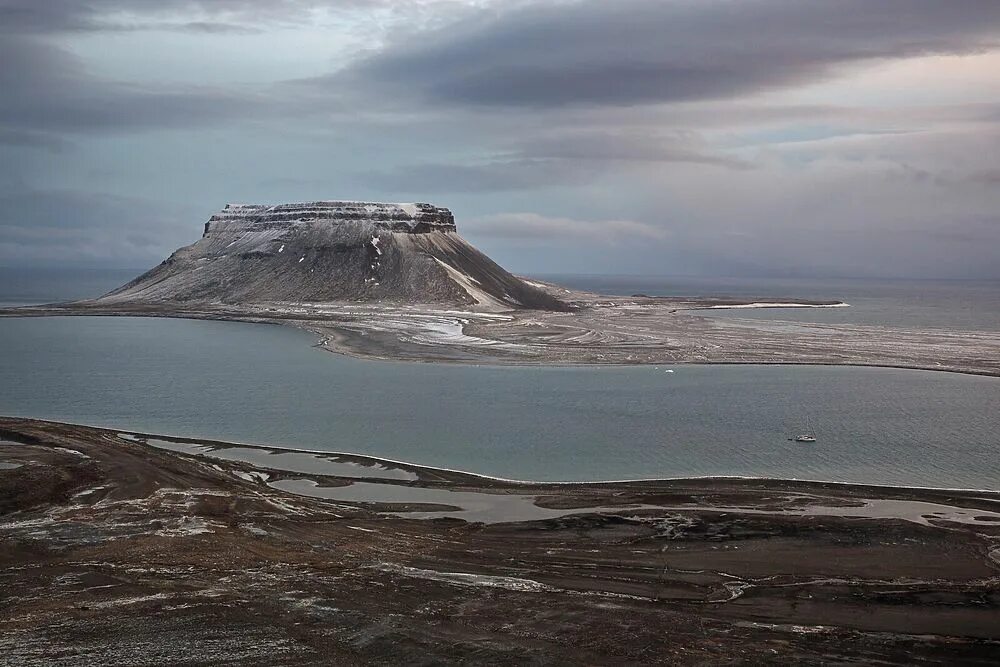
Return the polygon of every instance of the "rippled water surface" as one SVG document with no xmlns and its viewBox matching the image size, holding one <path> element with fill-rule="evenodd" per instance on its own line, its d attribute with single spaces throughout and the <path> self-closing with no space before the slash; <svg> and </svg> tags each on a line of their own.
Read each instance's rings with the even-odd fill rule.
<svg viewBox="0 0 1000 667">
<path fill-rule="evenodd" d="M 363 454 L 513 478 L 545 480 L 588 480 L 710 475 L 774 476 L 876 483 L 1000 489 L 1000 379 L 876 368 L 773 366 L 675 366 L 602 368 L 503 368 L 358 361 L 315 349 L 310 334 L 277 326 L 167 319 L 65 317 L 0 319 L 0 414 L 38 417 L 149 432 Z M 814 444 L 791 443 L 788 438 L 808 430 L 820 440 Z"/>
</svg>

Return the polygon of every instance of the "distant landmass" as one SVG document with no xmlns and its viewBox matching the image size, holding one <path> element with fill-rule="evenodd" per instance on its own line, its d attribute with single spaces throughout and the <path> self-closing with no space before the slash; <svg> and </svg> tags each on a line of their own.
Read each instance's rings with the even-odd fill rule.
<svg viewBox="0 0 1000 667">
<path fill-rule="evenodd" d="M 269 205 L 230 204 L 206 222 L 203 237 L 193 244 L 179 249 L 157 266 L 101 298 L 99 302 L 204 302 L 240 303 L 352 301 L 439 304 L 505 310 L 515 308 L 566 310 L 567 304 L 509 273 L 458 235 L 454 219 L 450 210 L 424 203 L 389 203 L 342 201 L 319 201 L 308 203 Z"/>
<path fill-rule="evenodd" d="M 0 308 L 0 317 L 91 315 L 174 317 L 274 323 L 303 328 L 317 335 L 321 348 L 365 358 L 466 363 L 553 364 L 794 363 L 886 366 L 1000 376 L 1000 337 L 995 332 L 755 319 L 709 316 L 727 309 L 750 314 L 760 309 L 843 308 L 845 302 L 742 293 L 738 296 L 614 295 L 596 293 L 512 275 L 459 236 L 450 210 L 424 203 L 404 204 L 348 201 L 321 201 L 278 205 L 228 205 L 207 222 L 201 239 L 176 251 L 155 268 L 97 299 Z"/>
</svg>

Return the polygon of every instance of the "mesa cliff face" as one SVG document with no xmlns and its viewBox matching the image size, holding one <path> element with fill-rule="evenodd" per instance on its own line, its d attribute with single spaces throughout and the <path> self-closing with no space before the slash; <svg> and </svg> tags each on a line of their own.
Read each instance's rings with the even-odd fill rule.
<svg viewBox="0 0 1000 667">
<path fill-rule="evenodd" d="M 375 228 L 387 231 L 422 233 L 433 231 L 457 231 L 451 210 L 423 203 L 399 204 L 341 201 L 320 201 L 311 203 L 266 205 L 228 204 L 222 211 L 212 216 L 205 226 L 205 234 L 238 231 L 263 231 L 271 229 L 280 229 L 290 224 L 319 221 L 326 221 L 332 224 L 369 223 Z"/>
<path fill-rule="evenodd" d="M 426 204 L 392 204 L 369 202 L 323 201 L 307 203 L 275 205 L 228 205 L 206 223 L 202 239 L 176 251 L 161 264 L 99 300 L 105 302 L 200 302 L 243 303 L 362 301 L 437 304 L 493 309 L 525 308 L 564 310 L 567 306 L 545 292 L 513 276 L 459 236 L 450 210 Z"/>
</svg>

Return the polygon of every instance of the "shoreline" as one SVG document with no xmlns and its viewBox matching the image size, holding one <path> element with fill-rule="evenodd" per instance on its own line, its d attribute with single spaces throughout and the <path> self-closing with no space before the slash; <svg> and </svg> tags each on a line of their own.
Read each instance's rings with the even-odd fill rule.
<svg viewBox="0 0 1000 667">
<path fill-rule="evenodd" d="M 177 436 L 129 431 L 118 431 L 138 438 L 157 439 L 180 443 L 190 443 L 223 449 L 230 448 L 247 448 L 264 451 L 303 453 L 323 457 L 343 457 L 379 464 L 388 464 L 406 469 L 420 469 L 435 473 L 451 473 L 488 482 L 497 482 L 514 486 L 538 488 L 547 487 L 581 488 L 656 483 L 699 483 L 717 481 L 724 482 L 739 481 L 799 485 L 824 488 L 832 485 L 842 487 L 847 491 L 916 492 L 926 491 L 939 492 L 982 493 L 994 495 L 1000 500 L 1000 489 L 980 489 L 974 488 L 876 484 L 827 480 L 745 475 L 713 475 L 593 480 L 580 480 L 562 481 L 513 479 L 466 470 L 421 464 L 415 462 L 344 451 L 330 451 L 201 438 L 188 438 Z M 88 426 L 67 422 L 52 422 L 48 420 L 36 420 L 70 426 Z M 111 431 L 116 430 L 98 426 L 87 427 Z"/>
<path fill-rule="evenodd" d="M 238 441 L 144 432 L 98 425 L 0 414 L 0 439 L 4 438 L 8 423 L 85 429 L 117 437 L 130 436 L 124 440 L 144 443 L 152 447 L 159 447 L 146 441 L 150 439 L 174 443 L 210 447 L 212 451 L 244 448 L 270 453 L 290 453 L 305 454 L 322 458 L 348 459 L 363 465 L 372 465 L 437 474 L 453 475 L 462 480 L 525 489 L 543 489 L 547 488 L 578 489 L 629 486 L 639 487 L 658 484 L 748 483 L 762 485 L 793 485 L 805 488 L 826 489 L 837 486 L 846 492 L 915 493 L 929 492 L 933 493 L 988 494 L 1000 502 L 1000 489 L 881 484 L 828 480 L 746 475 L 704 475 L 601 480 L 530 480 L 509 478 L 460 469 L 429 465 L 403 460 L 345 451 L 331 451 Z M 199 455 L 215 459 L 210 452 Z"/>
</svg>

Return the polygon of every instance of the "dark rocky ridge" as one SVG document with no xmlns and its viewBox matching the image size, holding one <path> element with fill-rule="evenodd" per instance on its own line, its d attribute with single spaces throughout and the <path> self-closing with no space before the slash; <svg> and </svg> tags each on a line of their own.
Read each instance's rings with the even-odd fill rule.
<svg viewBox="0 0 1000 667">
<path fill-rule="evenodd" d="M 360 301 L 436 304 L 501 310 L 515 308 L 566 310 L 566 305 L 549 294 L 513 276 L 459 236 L 450 210 L 426 204 L 392 204 L 369 202 L 321 201 L 277 206 L 229 204 L 206 223 L 202 239 L 176 251 L 161 264 L 101 298 L 101 302 L 193 302 L 250 303 Z"/>
<path fill-rule="evenodd" d="M 370 202 L 321 201 L 301 204 L 263 205 L 229 204 L 220 212 L 212 216 L 205 226 L 205 235 L 231 229 L 233 225 L 258 231 L 279 228 L 288 223 L 324 220 L 333 222 L 366 221 L 381 229 L 392 231 L 422 233 L 433 231 L 456 231 L 453 215 L 450 210 L 423 203 L 405 204 L 386 204 Z"/>
</svg>

